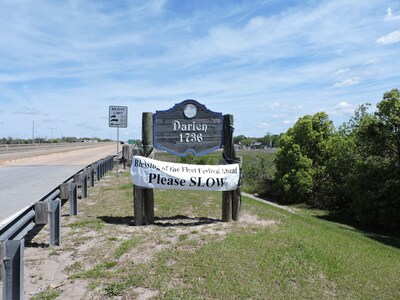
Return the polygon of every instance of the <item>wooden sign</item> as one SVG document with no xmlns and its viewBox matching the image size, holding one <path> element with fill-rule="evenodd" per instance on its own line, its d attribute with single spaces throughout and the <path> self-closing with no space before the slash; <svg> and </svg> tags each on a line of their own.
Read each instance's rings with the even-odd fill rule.
<svg viewBox="0 0 400 300">
<path fill-rule="evenodd" d="M 156 148 L 180 156 L 185 156 L 190 153 L 192 153 L 197 156 L 205 155 L 222 147 L 222 132 L 223 128 L 222 113 L 214 112 L 206 108 L 205 106 L 194 100 L 185 100 L 168 110 L 162 111 L 156 111 L 153 117 L 154 135 L 154 144 Z"/>
</svg>

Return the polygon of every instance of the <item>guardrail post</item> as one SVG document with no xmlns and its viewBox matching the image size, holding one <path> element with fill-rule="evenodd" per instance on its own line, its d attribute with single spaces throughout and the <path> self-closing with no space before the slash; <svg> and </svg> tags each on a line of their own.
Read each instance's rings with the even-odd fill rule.
<svg viewBox="0 0 400 300">
<path fill-rule="evenodd" d="M 83 174 L 79 173 L 77 174 L 76 174 L 73 176 L 75 184 L 76 182 L 77 184 L 77 186 L 78 188 L 82 186 L 82 175 Z"/>
<path fill-rule="evenodd" d="M 92 165 L 89 170 L 90 178 L 89 176 L 90 180 L 90 186 L 93 187 L 95 186 L 95 169 Z"/>
<path fill-rule="evenodd" d="M 99 162 L 99 168 L 100 178 L 99 176 L 100 180 L 101 180 L 103 176 L 103 162 L 101 159 Z"/>
<path fill-rule="evenodd" d="M 109 156 L 108 160 L 109 166 L 109 171 L 113 170 L 113 156 Z"/>
<path fill-rule="evenodd" d="M 35 211 L 35 224 L 38 225 L 43 225 L 48 223 L 49 210 L 48 203 L 49 202 L 43 201 L 41 202 L 39 202 L 35 203 L 34 209 Z"/>
<path fill-rule="evenodd" d="M 60 185 L 60 199 L 63 200 L 67 200 L 69 199 L 70 191 L 70 184 L 68 183 L 64 183 Z"/>
<path fill-rule="evenodd" d="M 99 167 L 99 180 L 101 180 L 103 176 L 103 166 L 102 161 L 101 159 L 98 163 Z"/>
<path fill-rule="evenodd" d="M 82 198 L 87 198 L 88 196 L 88 180 L 86 171 L 84 171 L 83 170 L 81 183 L 82 187 Z"/>
<path fill-rule="evenodd" d="M 77 199 L 78 198 L 77 193 L 77 184 L 75 183 L 70 183 L 69 186 L 70 189 L 69 190 L 70 208 L 70 215 L 77 215 L 78 211 L 77 206 L 78 206 Z"/>
<path fill-rule="evenodd" d="M 96 181 L 100 181 L 100 165 L 98 161 L 96 164 Z"/>
<path fill-rule="evenodd" d="M 102 168 L 102 178 L 105 176 L 106 172 L 106 160 L 104 159 L 103 158 L 101 162 Z"/>
<path fill-rule="evenodd" d="M 123 145 L 122 150 L 122 156 L 121 160 L 123 163 L 123 168 L 125 169 L 127 165 L 130 166 L 131 152 L 131 146 L 129 145 Z"/>
<path fill-rule="evenodd" d="M 61 242 L 61 199 L 57 199 L 49 202 L 50 220 L 50 238 L 49 245 L 52 246 L 59 246 Z"/>
<path fill-rule="evenodd" d="M 110 160 L 111 170 L 113 170 L 114 166 L 114 157 L 112 156 L 110 156 Z"/>
<path fill-rule="evenodd" d="M 2 280 L 3 289 L 2 294 L 2 299 L 7 300 L 19 299 L 23 299 L 24 289 L 24 239 L 19 240 L 8 240 L 0 242 L 0 252 Z"/>
<path fill-rule="evenodd" d="M 109 157 L 106 157 L 104 160 L 105 169 L 105 173 L 106 173 L 110 170 Z"/>
</svg>

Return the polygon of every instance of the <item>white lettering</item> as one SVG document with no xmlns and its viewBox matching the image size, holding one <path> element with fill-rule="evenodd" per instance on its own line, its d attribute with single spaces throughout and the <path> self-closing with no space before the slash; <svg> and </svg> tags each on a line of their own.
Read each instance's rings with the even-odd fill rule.
<svg viewBox="0 0 400 300">
<path fill-rule="evenodd" d="M 191 123 L 181 123 L 180 121 L 176 120 L 175 119 L 172 123 L 174 132 L 175 131 L 198 131 L 202 132 L 207 133 L 208 127 L 208 125 L 207 124 L 197 123 L 194 121 Z"/>
</svg>

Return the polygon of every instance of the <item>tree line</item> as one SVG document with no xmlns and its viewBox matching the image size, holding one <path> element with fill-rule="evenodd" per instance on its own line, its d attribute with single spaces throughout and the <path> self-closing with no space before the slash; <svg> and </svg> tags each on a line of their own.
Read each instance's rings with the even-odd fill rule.
<svg viewBox="0 0 400 300">
<path fill-rule="evenodd" d="M 239 145 L 243 145 L 247 147 L 249 147 L 255 143 L 257 142 L 261 144 L 270 148 L 274 148 L 278 147 L 279 140 L 282 134 L 278 135 L 278 134 L 267 133 L 262 137 L 258 138 L 254 137 L 247 137 L 243 135 L 239 135 L 234 137 L 234 144 Z"/>
<path fill-rule="evenodd" d="M 364 104 L 359 107 L 348 122 L 336 128 L 326 113 L 322 112 L 302 117 L 279 139 L 279 148 L 275 157 L 276 172 L 264 181 L 265 189 L 285 204 L 303 203 L 333 211 L 339 211 L 350 215 L 357 220 L 365 224 L 378 224 L 386 226 L 399 228 L 400 224 L 400 101 L 398 88 L 384 93 L 382 100 L 377 104 L 375 112 L 368 112 L 369 104 Z"/>
</svg>

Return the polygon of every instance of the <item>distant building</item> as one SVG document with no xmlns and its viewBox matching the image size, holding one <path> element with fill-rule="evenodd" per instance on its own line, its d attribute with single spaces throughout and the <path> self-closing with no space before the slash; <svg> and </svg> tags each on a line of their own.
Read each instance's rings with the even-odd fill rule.
<svg viewBox="0 0 400 300">
<path fill-rule="evenodd" d="M 256 150 L 257 149 L 264 149 L 265 147 L 262 143 L 258 142 L 253 143 L 251 146 L 250 144 L 250 149 Z"/>
</svg>

